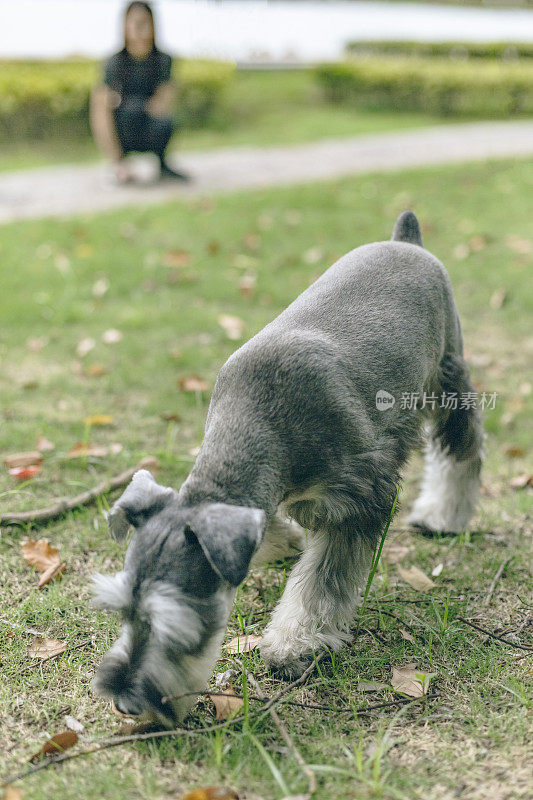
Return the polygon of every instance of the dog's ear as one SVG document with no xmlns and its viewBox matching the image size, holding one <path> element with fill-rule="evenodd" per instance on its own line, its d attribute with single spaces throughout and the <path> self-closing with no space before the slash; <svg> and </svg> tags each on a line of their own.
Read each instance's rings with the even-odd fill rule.
<svg viewBox="0 0 533 800">
<path fill-rule="evenodd" d="M 143 469 L 136 472 L 133 476 L 131 482 L 117 502 L 112 507 L 108 516 L 108 523 L 111 536 L 117 541 L 122 541 L 126 536 L 131 525 L 137 526 L 144 520 L 153 514 L 161 510 L 177 494 L 172 488 L 159 486 L 149 471 Z"/>
<path fill-rule="evenodd" d="M 224 580 L 234 586 L 238 586 L 246 576 L 252 556 L 260 545 L 266 521 L 266 515 L 261 509 L 223 504 L 206 504 L 195 509 L 188 522 L 189 529 L 193 532 L 213 570 Z"/>
</svg>

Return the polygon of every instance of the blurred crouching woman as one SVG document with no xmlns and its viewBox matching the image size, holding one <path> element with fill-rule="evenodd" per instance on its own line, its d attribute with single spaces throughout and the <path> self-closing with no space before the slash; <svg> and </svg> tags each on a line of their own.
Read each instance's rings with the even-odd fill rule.
<svg viewBox="0 0 533 800">
<path fill-rule="evenodd" d="M 91 126 L 95 140 L 103 152 L 111 161 L 115 178 L 118 183 L 125 183 L 133 178 L 124 156 L 131 152 L 150 152 L 156 154 L 160 162 L 161 178 L 188 180 L 188 176 L 171 168 L 166 162 L 165 152 L 173 131 L 171 113 L 176 97 L 175 87 L 171 81 L 172 57 L 158 49 L 155 42 L 155 29 L 152 9 L 148 3 L 135 1 L 127 6 L 124 19 L 125 47 L 109 59 L 105 67 L 104 85 L 96 88 L 91 96 Z"/>
</svg>

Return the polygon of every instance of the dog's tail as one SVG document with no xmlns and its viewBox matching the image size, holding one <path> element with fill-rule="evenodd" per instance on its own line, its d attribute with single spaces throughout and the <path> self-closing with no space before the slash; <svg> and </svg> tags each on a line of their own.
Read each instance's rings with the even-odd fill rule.
<svg viewBox="0 0 533 800">
<path fill-rule="evenodd" d="M 414 244 L 423 247 L 422 237 L 418 221 L 414 213 L 410 210 L 402 212 L 398 218 L 395 225 L 392 237 L 392 241 L 399 241 Z"/>
</svg>

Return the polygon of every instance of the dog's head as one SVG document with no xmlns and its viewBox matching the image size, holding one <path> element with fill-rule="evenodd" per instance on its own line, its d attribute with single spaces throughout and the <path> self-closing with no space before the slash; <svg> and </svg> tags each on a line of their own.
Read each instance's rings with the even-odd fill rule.
<svg viewBox="0 0 533 800">
<path fill-rule="evenodd" d="M 119 712 L 149 717 L 170 727 L 185 716 L 195 702 L 195 692 L 203 691 L 219 652 L 235 589 L 246 576 L 252 555 L 260 543 L 265 523 L 265 513 L 259 509 L 215 503 L 207 503 L 192 507 L 183 506 L 176 490 L 158 485 L 148 471 L 140 470 L 109 513 L 109 526 L 112 537 L 122 542 L 133 525 L 134 533 L 127 551 L 123 570 L 114 576 L 95 575 L 95 603 L 101 607 L 121 613 L 123 622 L 121 636 L 103 659 L 93 684 L 98 693 L 113 700 Z"/>
</svg>

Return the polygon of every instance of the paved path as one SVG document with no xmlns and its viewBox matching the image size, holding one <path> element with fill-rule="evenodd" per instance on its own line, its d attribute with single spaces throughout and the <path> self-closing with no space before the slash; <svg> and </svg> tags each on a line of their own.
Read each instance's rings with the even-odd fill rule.
<svg viewBox="0 0 533 800">
<path fill-rule="evenodd" d="M 51 215 L 60 216 L 110 209 L 128 205 L 156 203 L 166 199 L 278 185 L 285 185 L 413 166 L 452 163 L 496 157 L 521 157 L 533 155 L 533 121 L 458 124 L 346 139 L 333 139 L 292 146 L 261 148 L 238 148 L 183 154 L 179 159 L 180 165 L 194 176 L 193 184 L 185 185 L 149 183 L 117 188 L 105 187 L 101 165 L 52 167 L 0 174 L 0 222 Z M 150 164 L 141 161 L 140 168 L 149 179 Z"/>
</svg>

